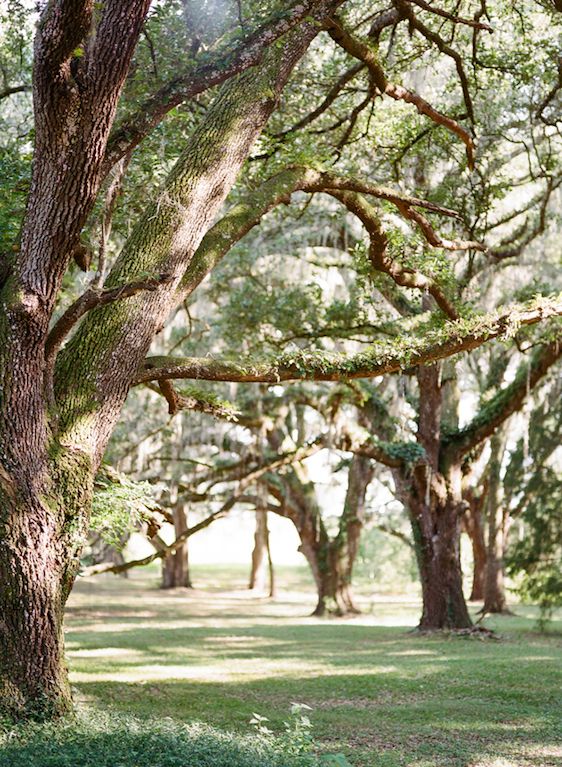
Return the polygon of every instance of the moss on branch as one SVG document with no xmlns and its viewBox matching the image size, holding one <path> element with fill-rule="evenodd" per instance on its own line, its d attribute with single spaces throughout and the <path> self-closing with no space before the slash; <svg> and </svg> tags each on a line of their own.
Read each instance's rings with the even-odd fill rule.
<svg viewBox="0 0 562 767">
<path fill-rule="evenodd" d="M 539 296 L 527 303 L 501 308 L 490 313 L 446 322 L 437 327 L 429 326 L 425 332 L 374 342 L 365 350 L 352 355 L 301 350 L 280 354 L 273 360 L 260 361 L 249 359 L 235 361 L 209 358 L 149 357 L 133 381 L 134 385 L 154 381 L 170 379 L 195 379 L 216 381 L 276 383 L 293 380 L 319 380 L 334 381 L 355 378 L 367 378 L 400 371 L 419 365 L 426 364 L 477 348 L 490 339 L 511 337 L 523 326 L 562 316 L 562 293 L 547 297 Z"/>
</svg>

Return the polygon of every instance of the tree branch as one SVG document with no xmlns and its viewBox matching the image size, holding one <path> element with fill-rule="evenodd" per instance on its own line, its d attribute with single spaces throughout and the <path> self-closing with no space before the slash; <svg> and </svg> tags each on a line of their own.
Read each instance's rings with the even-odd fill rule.
<svg viewBox="0 0 562 767">
<path fill-rule="evenodd" d="M 61 316 L 51 330 L 46 341 L 45 352 L 45 360 L 50 363 L 56 355 L 64 339 L 80 319 L 92 309 L 130 297 L 144 291 L 155 291 L 162 285 L 170 281 L 169 275 L 164 274 L 156 278 L 135 281 L 119 287 L 105 290 L 98 290 L 94 288 L 88 288 Z"/>
<path fill-rule="evenodd" d="M 346 70 L 331 87 L 320 105 L 307 115 L 296 123 L 291 127 L 280 133 L 272 135 L 274 139 L 280 139 L 294 132 L 307 126 L 328 110 L 338 97 L 345 86 L 355 78 L 366 66 L 361 62 L 358 63 Z"/>
<path fill-rule="evenodd" d="M 146 557 L 119 564 L 103 563 L 86 568 L 80 572 L 80 576 L 85 577 L 108 573 L 114 573 L 116 574 L 124 572 L 135 567 L 145 566 L 158 559 L 163 558 L 173 553 L 190 537 L 201 530 L 206 528 L 216 520 L 222 517 L 228 513 L 234 504 L 228 501 L 218 511 L 213 513 L 197 524 L 187 529 L 177 537 L 173 543 L 167 546 L 158 545 L 158 550 Z"/>
<path fill-rule="evenodd" d="M 369 526 L 372 527 L 398 539 L 404 543 L 413 550 L 415 550 L 415 546 L 413 542 L 410 537 L 406 534 L 400 531 L 385 524 L 382 523 L 378 524 L 374 524 Z"/>
<path fill-rule="evenodd" d="M 326 0 L 297 0 L 279 14 L 275 14 L 251 34 L 244 35 L 237 45 L 227 50 L 218 50 L 207 60 L 168 83 L 144 102 L 134 114 L 122 125 L 117 127 L 109 141 L 103 166 L 103 175 L 107 174 L 111 168 L 120 158 L 134 149 L 164 117 L 173 108 L 183 102 L 225 81 L 259 63 L 268 47 L 309 16 L 321 18 L 340 4 L 344 0 L 335 0 L 331 3 Z"/>
<path fill-rule="evenodd" d="M 429 41 L 434 43 L 441 52 L 453 59 L 461 85 L 466 109 L 471 123 L 475 122 L 473 106 L 467 79 L 462 60 L 460 55 L 453 49 L 436 33 L 431 30 L 417 18 L 407 0 L 393 0 L 395 5 L 404 18 L 406 18 L 410 24 L 411 28 L 416 30 Z"/>
<path fill-rule="evenodd" d="M 459 137 L 465 145 L 469 170 L 474 169 L 474 144 L 471 136 L 457 121 L 441 113 L 419 95 L 407 89 L 400 85 L 388 82 L 374 49 L 347 29 L 340 19 L 331 18 L 327 23 L 326 27 L 331 37 L 345 50 L 351 55 L 363 62 L 368 68 L 372 80 L 381 94 L 385 94 L 396 100 L 403 101 L 414 105 L 420 114 L 427 116 L 435 123 L 444 127 Z"/>
<path fill-rule="evenodd" d="M 27 92 L 31 91 L 31 86 L 23 84 L 16 86 L 8 87 L 1 91 L 0 92 L 0 101 L 14 94 L 22 92 Z"/>
<path fill-rule="evenodd" d="M 363 223 L 370 235 L 369 257 L 375 270 L 388 274 L 398 285 L 427 292 L 431 294 L 438 305 L 447 316 L 455 321 L 460 317 L 454 305 L 447 297 L 437 282 L 415 269 L 404 267 L 397 261 L 388 256 L 387 251 L 388 240 L 383 230 L 376 211 L 359 195 L 352 193 L 332 193 L 334 197 L 342 201 Z"/>
<path fill-rule="evenodd" d="M 296 380 L 316 380 L 333 381 L 357 378 L 370 378 L 426 364 L 477 348 L 490 339 L 512 333 L 520 326 L 533 324 L 552 317 L 562 316 L 562 293 L 548 298 L 539 298 L 527 304 L 518 304 L 472 318 L 445 323 L 441 328 L 429 330 L 416 336 L 402 337 L 393 342 L 383 341 L 375 342 L 367 350 L 350 355 L 300 351 L 283 354 L 275 361 L 244 360 L 240 362 L 207 358 L 152 357 L 147 359 L 144 368 L 137 373 L 132 385 L 167 379 L 192 379 L 234 382 L 266 382 L 273 383 Z"/>
<path fill-rule="evenodd" d="M 229 421 L 237 421 L 238 412 L 227 402 L 222 402 L 215 398 L 205 399 L 202 391 L 200 396 L 196 392 L 185 393 L 177 391 L 173 385 L 169 380 L 158 381 L 158 385 L 147 384 L 148 388 L 164 397 L 168 404 L 168 409 L 169 415 L 173 416 L 183 410 L 195 411 L 207 414 L 219 419 L 223 419 Z"/>
<path fill-rule="evenodd" d="M 60 81 L 59 72 L 62 66 L 67 63 L 74 51 L 83 40 L 90 27 L 94 2 L 93 0 L 55 0 L 46 4 L 38 24 L 38 34 L 36 42 L 36 51 L 40 54 L 35 57 L 36 78 L 53 83 Z M 70 70 L 67 66 L 63 76 L 65 80 L 70 75 Z"/>
<path fill-rule="evenodd" d="M 397 190 L 368 183 L 356 178 L 348 178 L 327 173 L 322 173 L 304 166 L 293 166 L 273 176 L 235 205 L 211 228 L 202 241 L 181 281 L 179 296 L 182 300 L 194 290 L 211 270 L 215 267 L 231 248 L 237 242 L 259 223 L 264 215 L 278 205 L 289 202 L 294 191 L 321 192 L 332 194 L 336 191 L 352 191 L 388 201 L 395 205 L 400 212 L 408 211 L 408 218 L 413 219 L 412 208 L 419 207 L 447 217 L 460 218 L 457 212 L 428 201 L 406 195 Z M 434 238 L 441 239 L 434 232 Z M 474 242 L 480 249 L 484 247 Z"/>
<path fill-rule="evenodd" d="M 442 9 L 429 4 L 423 0 L 408 0 L 412 3 L 425 10 L 448 20 L 456 24 L 461 24 L 469 26 L 475 29 L 493 33 L 493 28 L 489 25 L 485 23 L 470 19 L 463 18 L 450 13 Z"/>
<path fill-rule="evenodd" d="M 562 331 L 556 339 L 547 343 L 534 353 L 530 361 L 521 365 L 512 383 L 502 389 L 484 406 L 471 423 L 446 439 L 447 451 L 457 456 L 466 454 L 486 439 L 494 434 L 498 427 L 503 423 L 513 414 L 519 411 L 532 390 L 562 356 Z"/>
</svg>

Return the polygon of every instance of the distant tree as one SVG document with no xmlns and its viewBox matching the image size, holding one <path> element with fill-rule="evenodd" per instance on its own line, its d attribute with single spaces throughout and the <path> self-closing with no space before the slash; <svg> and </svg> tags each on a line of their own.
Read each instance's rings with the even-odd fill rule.
<svg viewBox="0 0 562 767">
<path fill-rule="evenodd" d="M 560 460 L 560 384 L 558 380 L 530 415 L 528 437 L 519 442 L 511 457 L 504 480 L 514 532 L 506 552 L 507 570 L 517 583 L 520 596 L 540 606 L 543 623 L 555 608 L 562 606 L 562 476 Z"/>
<path fill-rule="evenodd" d="M 440 585 L 422 619 L 423 626 L 465 625 L 468 621 L 459 593 L 457 553 L 458 457 L 492 430 L 519 399 L 520 381 L 498 397 L 498 417 L 489 413 L 455 435 L 441 451 L 439 366 L 420 367 L 562 313 L 560 297 L 552 296 L 488 313 L 463 316 L 452 282 L 442 281 L 432 259 L 415 258 L 429 247 L 467 255 L 470 265 L 506 255 L 477 242 L 473 214 L 360 177 L 361 153 L 355 166 L 336 172 L 332 165 L 363 129 L 366 139 L 362 156 L 369 154 L 369 109 L 380 100 L 420 111 L 432 132 L 443 128 L 448 135 L 434 159 L 450 153 L 456 167 L 466 168 L 468 186 L 476 155 L 471 127 L 477 123 L 469 87 L 482 78 L 487 110 L 507 58 L 513 57 L 520 83 L 557 72 L 551 45 L 542 53 L 528 42 L 539 7 L 522 15 L 501 2 L 497 23 L 523 25 L 519 43 L 506 35 L 506 52 L 488 49 L 480 66 L 477 45 L 488 27 L 479 4 L 475 20 L 400 0 L 390 10 L 353 0 L 301 0 L 291 4 L 268 2 L 220 3 L 157 3 L 149 16 L 149 0 L 48 0 L 37 19 L 33 60 L 33 129 L 15 149 L 12 140 L 7 156 L 9 213 L 2 216 L 18 234 L 4 250 L 0 272 L 0 662 L 0 707 L 9 716 L 53 717 L 70 709 L 70 691 L 63 656 L 63 611 L 79 565 L 79 556 L 87 530 L 96 473 L 131 386 L 154 383 L 168 401 L 170 412 L 206 405 L 177 391 L 170 381 L 181 378 L 270 383 L 301 378 L 371 377 L 415 367 L 420 385 L 420 442 L 427 456 L 404 488 L 420 538 L 420 561 L 425 589 Z M 328 194 L 360 220 L 369 236 L 368 258 L 390 283 L 429 294 L 441 311 L 429 322 L 351 355 L 283 351 L 274 360 L 189 359 L 147 354 L 166 321 L 235 244 L 275 206 L 289 202 L 296 191 Z M 365 77 L 366 95 L 340 122 L 328 156 L 319 141 L 299 148 L 300 137 L 262 136 L 258 152 L 253 149 L 283 95 L 294 70 L 321 32 L 324 45 L 334 43 L 336 69 L 346 60 L 346 70 L 323 80 L 321 119 L 352 77 Z M 460 104 L 443 91 L 443 111 L 386 74 L 396 58 L 392 49 L 383 67 L 376 49 L 382 34 L 389 32 L 390 48 L 398 30 L 402 63 L 420 56 L 444 75 L 450 62 L 458 73 Z M 532 179 L 540 188 L 531 210 L 541 210 L 539 226 L 512 238 L 520 249 L 543 226 L 549 197 L 558 180 L 553 159 L 557 136 L 544 128 L 531 144 Z M 375 206 L 363 196 L 389 204 L 404 226 L 419 229 L 412 261 L 393 249 Z M 189 137 L 159 154 L 157 138 L 164 116 L 190 102 L 183 128 Z M 20 81 L 8 67 L 1 105 L 25 93 L 30 84 L 29 61 L 9 39 L 2 50 L 23 66 Z M 127 178 L 138 181 L 136 222 L 117 216 L 118 193 Z M 288 86 L 287 94 L 300 92 L 301 124 L 310 125 L 309 102 L 319 94 L 313 66 L 309 83 Z M 530 378 L 541 377 L 558 356 L 558 346 L 551 340 L 532 357 Z M 442 237 L 428 217 L 436 214 L 469 229 L 467 235 Z M 221 207 L 249 157 L 257 170 L 249 170 L 223 217 Z M 541 82 L 541 102 L 532 113 L 548 122 L 552 98 Z M 444 23 L 456 30 L 461 57 L 436 30 Z M 135 165 L 135 157 L 159 167 L 154 179 Z M 108 247 L 113 212 L 125 225 Z M 25 192 L 12 183 L 15 177 L 29 180 Z M 87 284 L 77 269 L 95 272 Z M 33 165 L 25 161 L 33 137 Z M 12 119 L 8 136 L 20 135 Z M 472 63 L 469 83 L 463 59 Z"/>
</svg>

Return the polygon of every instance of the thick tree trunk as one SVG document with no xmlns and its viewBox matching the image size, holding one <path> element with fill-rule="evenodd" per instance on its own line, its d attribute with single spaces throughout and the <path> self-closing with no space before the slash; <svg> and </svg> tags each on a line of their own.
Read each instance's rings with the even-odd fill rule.
<svg viewBox="0 0 562 767">
<path fill-rule="evenodd" d="M 92 4 L 47 3 L 37 30 L 34 84 L 36 138 L 32 182 L 20 247 L 1 293 L 0 342 L 0 685 L 2 708 L 13 715 L 51 715 L 67 710 L 70 700 L 63 661 L 62 612 L 73 580 L 88 515 L 93 479 L 130 387 L 154 337 L 184 293 L 196 283 L 179 287 L 202 239 L 224 202 L 253 144 L 273 110 L 290 73 L 318 32 L 318 24 L 308 20 L 265 53 L 259 67 L 230 81 L 221 90 L 182 153 L 161 192 L 131 234 L 105 285 L 117 289 L 150 275 L 159 287 L 90 311 L 52 365 L 62 335 L 54 346 L 48 344 L 49 328 L 62 281 L 99 190 L 105 148 L 120 93 L 148 6 L 148 0 L 126 2 L 101 3 L 95 36 L 91 36 Z M 332 9 L 328 0 L 311 12 L 320 17 Z M 87 39 L 84 56 L 77 62 L 72 53 Z M 64 459 L 66 482 L 59 471 Z"/>
<path fill-rule="evenodd" d="M 421 580 L 423 603 L 423 610 L 419 626 L 420 630 L 434 630 L 470 627 L 472 624 L 462 590 L 462 573 L 460 565 L 460 533 L 458 507 L 449 500 L 445 505 L 428 513 L 428 509 L 419 506 L 412 517 L 412 525 Z"/>
<path fill-rule="evenodd" d="M 161 585 L 163 589 L 180 588 L 193 588 L 190 577 L 188 549 L 188 540 L 176 549 L 173 554 L 169 555 L 163 559 L 162 566 L 162 581 Z M 176 537 L 182 534 L 188 527 L 187 513 L 184 504 L 178 503 L 175 507 L 173 512 L 174 520 L 174 528 Z"/>
<path fill-rule="evenodd" d="M 5 715 L 18 718 L 36 714 L 49 716 L 63 713 L 70 708 L 71 698 L 67 676 L 63 661 L 63 610 L 69 586 L 59 562 L 54 532 L 58 526 L 46 509 L 10 509 L 4 497 L 2 505 L 2 518 L 10 526 L 11 540 L 26 540 L 26 547 L 23 551 L 5 544 L 0 548 L 0 576 L 3 584 L 0 595 L 0 711 Z"/>
<path fill-rule="evenodd" d="M 340 617 L 361 613 L 354 601 L 351 579 L 355 555 L 354 550 L 361 529 L 356 529 L 357 535 L 354 541 L 347 541 L 343 547 L 336 540 L 329 543 L 326 559 L 327 566 L 323 574 L 324 580 L 323 591 L 332 611 Z M 352 544 L 348 548 L 348 543 Z"/>
<path fill-rule="evenodd" d="M 61 472 L 60 466 L 51 467 L 52 482 L 44 483 L 45 492 L 38 497 L 2 471 L 0 485 L 0 530 L 2 541 L 0 548 L 0 714 L 12 718 L 51 718 L 67 712 L 71 706 L 71 697 L 64 657 L 63 622 L 64 607 L 78 569 L 78 556 L 84 532 L 84 509 L 88 508 L 93 479 L 73 456 L 59 454 L 59 462 L 65 461 L 67 469 Z"/>
<path fill-rule="evenodd" d="M 426 460 L 415 467 L 410 476 L 408 471 L 401 470 L 397 479 L 403 501 L 409 510 L 414 538 L 422 588 L 423 608 L 419 628 L 423 630 L 435 630 L 470 627 L 472 623 L 463 594 L 460 560 L 460 519 L 463 508 L 460 463 L 442 468 L 441 443 L 442 393 L 441 368 L 439 364 L 417 369 L 420 395 L 418 441 L 424 448 Z"/>
</svg>

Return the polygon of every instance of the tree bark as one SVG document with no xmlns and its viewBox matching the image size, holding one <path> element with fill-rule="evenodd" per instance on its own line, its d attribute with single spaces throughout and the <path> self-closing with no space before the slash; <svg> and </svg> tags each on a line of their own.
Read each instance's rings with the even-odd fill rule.
<svg viewBox="0 0 562 767">
<path fill-rule="evenodd" d="M 423 608 L 419 630 L 434 630 L 470 627 L 472 624 L 462 590 L 462 573 L 460 565 L 460 529 L 458 505 L 449 496 L 443 505 L 434 504 L 430 510 L 423 502 L 412 502 L 410 509 L 422 590 Z"/>
<path fill-rule="evenodd" d="M 93 479 L 136 372 L 143 362 L 152 340 L 179 299 L 178 288 L 200 242 L 227 196 L 256 138 L 267 121 L 292 70 L 318 32 L 317 23 L 307 21 L 266 53 L 259 68 L 240 76 L 223 87 L 174 168 L 160 196 L 134 230 L 109 277 L 107 287 L 118 288 L 149 274 L 161 281 L 160 288 L 96 309 L 84 318 L 70 341 L 58 355 L 54 371 L 45 364 L 45 343 L 61 283 L 98 190 L 104 152 L 120 92 L 148 5 L 147 0 L 102 3 L 101 20 L 83 58 L 69 66 L 75 50 L 90 31 L 92 3 L 48 3 L 38 28 L 34 90 L 36 134 L 33 177 L 21 245 L 1 294 L 0 334 L 0 684 L 2 709 L 11 716 L 51 716 L 69 710 L 70 696 L 63 658 L 62 615 L 77 567 L 79 551 L 86 534 Z M 322 1 L 312 15 L 326 13 L 330 3 Z"/>
<path fill-rule="evenodd" d="M 394 472 L 401 499 L 409 512 L 415 544 L 422 589 L 423 606 L 419 630 L 435 630 L 470 627 L 472 623 L 463 594 L 460 560 L 460 520 L 463 509 L 460 462 L 442 466 L 441 444 L 442 394 L 441 368 L 438 364 L 418 369 L 419 402 L 418 442 L 425 450 L 425 460 L 419 463 L 411 470 L 404 468 Z"/>
<path fill-rule="evenodd" d="M 472 491 L 463 493 L 468 506 L 463 519 L 464 526 L 471 543 L 473 559 L 473 574 L 471 592 L 468 601 L 483 601 L 487 557 L 484 525 L 482 513 L 482 506 L 485 495 L 477 496 Z"/>
<path fill-rule="evenodd" d="M 505 543 L 508 520 L 508 516 L 502 505 L 501 465 L 505 448 L 505 437 L 503 430 L 499 430 L 492 437 L 490 441 L 491 456 L 488 465 L 488 480 L 489 488 L 487 500 L 488 534 L 486 572 L 485 580 L 483 613 L 509 613 L 506 600 L 504 581 L 504 563 Z"/>
<path fill-rule="evenodd" d="M 165 557 L 162 562 L 162 581 L 161 585 L 163 589 L 180 588 L 194 588 L 190 578 L 188 548 L 188 539 L 183 544 L 176 549 L 173 553 Z M 184 532 L 188 527 L 188 521 L 186 509 L 184 504 L 180 502 L 174 507 L 174 528 L 176 538 Z"/>
<path fill-rule="evenodd" d="M 36 494 L 37 486 L 27 488 L 18 483 L 15 472 L 9 476 L 4 469 L 0 470 L 0 531 L 2 538 L 0 549 L 0 713 L 13 719 L 28 718 L 51 718 L 65 713 L 71 708 L 71 697 L 64 660 L 63 611 L 79 565 L 79 553 L 86 530 L 83 510 L 89 506 L 92 488 L 88 472 L 75 456 L 59 453 L 54 464 L 44 467 L 43 493 Z"/>
</svg>

